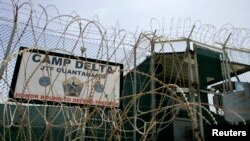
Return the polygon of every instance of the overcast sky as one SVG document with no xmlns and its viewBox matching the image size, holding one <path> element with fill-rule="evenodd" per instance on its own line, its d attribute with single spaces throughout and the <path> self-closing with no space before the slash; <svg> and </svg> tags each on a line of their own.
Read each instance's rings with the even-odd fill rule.
<svg viewBox="0 0 250 141">
<path fill-rule="evenodd" d="M 169 22 L 172 17 L 177 21 L 180 17 L 183 21 L 187 18 L 191 18 L 192 21 L 200 20 L 203 23 L 207 24 L 211 24 L 219 28 L 223 25 L 229 23 L 233 24 L 235 27 L 239 27 L 250 28 L 250 0 L 31 0 L 36 4 L 40 4 L 44 6 L 51 4 L 55 5 L 58 9 L 61 14 L 68 14 L 73 11 L 75 11 L 83 18 L 92 19 L 95 15 L 99 16 L 100 23 L 106 27 L 115 26 L 116 21 L 119 21 L 120 27 L 126 29 L 130 31 L 134 31 L 138 27 L 143 30 L 149 29 L 150 25 L 150 20 L 153 18 L 157 18 L 160 22 L 163 17 L 166 23 Z"/>
</svg>

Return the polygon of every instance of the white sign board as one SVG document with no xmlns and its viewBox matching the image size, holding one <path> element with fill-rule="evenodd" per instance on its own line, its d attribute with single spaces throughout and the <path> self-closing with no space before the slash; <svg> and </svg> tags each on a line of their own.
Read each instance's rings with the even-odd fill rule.
<svg viewBox="0 0 250 141">
<path fill-rule="evenodd" d="M 48 101 L 68 103 L 72 103 L 92 105 L 108 106 L 115 107 L 119 107 L 119 101 L 121 89 L 122 75 L 121 69 L 124 67 L 120 64 L 112 63 L 103 61 L 78 57 L 71 56 L 57 53 L 47 52 L 39 50 L 33 50 L 22 53 L 22 55 L 18 57 L 15 73 L 12 84 L 12 88 L 14 89 L 14 92 L 10 93 L 10 97 L 21 99 L 33 100 L 37 100 L 45 102 Z"/>
</svg>

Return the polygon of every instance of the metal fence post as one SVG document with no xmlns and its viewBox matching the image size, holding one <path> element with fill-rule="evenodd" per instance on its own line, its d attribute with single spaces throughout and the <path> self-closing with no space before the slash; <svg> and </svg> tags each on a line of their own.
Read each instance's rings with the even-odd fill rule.
<svg viewBox="0 0 250 141">
<path fill-rule="evenodd" d="M 151 94 L 151 107 L 152 113 L 151 117 L 153 122 L 155 121 L 155 117 L 154 116 L 155 112 L 153 111 L 156 107 L 155 103 L 156 104 L 155 92 L 154 94 L 153 92 L 155 89 L 155 79 L 154 81 L 155 75 L 155 52 L 154 54 L 155 48 L 155 38 L 154 40 L 156 32 L 156 30 L 153 35 L 151 42 L 150 40 L 151 46 L 151 56 L 150 65 L 150 69 L 151 81 L 150 79 L 151 85 L 151 89 L 150 89 L 152 93 Z M 154 127 L 152 127 L 152 137 L 151 135 L 152 141 L 156 141 L 156 128 L 153 124 Z"/>
<path fill-rule="evenodd" d="M 188 73 L 189 85 L 190 101 L 191 103 L 195 103 L 196 102 L 195 97 L 194 89 L 193 85 L 198 85 L 196 84 L 195 83 L 194 76 L 193 65 L 194 65 L 195 68 L 198 65 L 194 64 L 193 64 L 193 60 L 195 64 L 195 59 L 194 61 L 192 58 L 190 44 L 190 39 L 192 34 L 195 27 L 195 24 L 192 28 L 190 33 L 187 39 L 186 44 L 186 50 L 188 57 Z M 192 107 L 191 110 L 193 111 L 190 111 L 192 124 L 193 128 L 193 131 L 194 139 L 198 141 L 200 140 L 198 126 L 198 121 L 196 113 L 196 107 L 194 106 L 190 106 Z M 199 104 L 201 104 L 200 101 Z"/>
<path fill-rule="evenodd" d="M 199 127 L 201 139 L 204 140 L 204 131 L 203 131 L 204 129 L 202 117 L 203 116 L 202 113 L 201 103 L 200 90 L 199 76 L 198 65 L 197 57 L 196 48 L 194 48 L 194 53 L 195 51 L 194 57 L 194 61 L 195 65 L 194 63 L 195 71 L 197 85 L 197 89 L 198 101 L 199 108 L 198 106 L 198 113 L 200 113 L 199 116 Z"/>
<path fill-rule="evenodd" d="M 133 113 L 134 117 L 133 122 L 134 126 L 137 127 L 137 117 L 136 119 L 137 115 L 137 107 L 136 109 L 137 104 L 137 100 L 136 96 L 137 90 L 137 73 L 136 75 L 137 71 L 136 73 L 137 68 L 136 57 L 137 57 L 136 55 L 137 51 L 136 53 L 137 48 L 137 44 L 135 44 L 134 49 L 134 74 L 133 72 L 134 82 L 133 93 L 135 97 L 133 98 L 135 99 L 133 107 Z M 133 141 L 136 141 L 136 135 L 137 133 L 135 129 L 134 128 L 133 135 Z"/>
</svg>

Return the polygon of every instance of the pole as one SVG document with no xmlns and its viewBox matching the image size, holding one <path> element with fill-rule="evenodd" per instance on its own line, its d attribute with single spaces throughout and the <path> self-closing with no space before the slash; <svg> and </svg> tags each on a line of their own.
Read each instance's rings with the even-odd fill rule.
<svg viewBox="0 0 250 141">
<path fill-rule="evenodd" d="M 194 53 L 195 51 L 194 58 L 195 63 L 194 61 L 195 65 L 194 64 L 195 69 L 196 79 L 197 84 L 198 82 L 197 87 L 198 103 L 198 105 L 200 105 L 198 108 L 198 113 L 200 113 L 199 116 L 199 124 L 201 139 L 204 140 L 204 132 L 203 128 L 204 130 L 203 122 L 202 117 L 203 119 L 201 104 L 200 89 L 199 78 L 198 63 L 197 59 L 196 48 L 194 48 Z"/>
<path fill-rule="evenodd" d="M 89 108 L 87 105 L 84 109 L 84 113 L 83 128 L 83 132 L 82 130 L 83 138 L 80 140 L 85 141 L 86 137 L 86 130 L 87 124 L 86 126 L 87 119 L 89 112 Z M 85 48 L 84 43 L 82 47 L 80 47 L 81 55 L 82 58 L 83 56 L 83 55 L 86 51 L 86 46 Z"/>
<path fill-rule="evenodd" d="M 188 63 L 188 73 L 189 85 L 190 101 L 191 103 L 195 103 L 195 98 L 193 89 L 192 85 L 194 84 L 193 69 L 192 64 L 193 60 L 192 62 L 192 57 L 190 51 L 191 51 L 190 46 L 190 42 L 188 38 L 186 42 L 187 47 Z M 197 121 L 196 112 L 196 108 L 194 106 L 190 106 L 192 107 L 190 113 L 193 129 L 193 133 L 196 140 Z"/>
<path fill-rule="evenodd" d="M 240 80 L 232 64 L 231 63 L 230 58 L 229 58 L 227 53 L 226 50 L 226 44 L 228 41 L 231 35 L 230 33 L 226 41 L 223 45 L 223 51 L 225 58 L 226 60 L 227 58 L 228 63 L 230 66 L 230 67 L 232 70 L 238 82 L 240 82 Z"/>
<path fill-rule="evenodd" d="M 155 39 L 156 29 L 153 35 L 151 42 L 150 40 L 151 46 L 151 55 L 150 66 L 151 82 L 150 80 L 151 84 L 151 108 L 152 112 L 151 117 L 153 122 L 155 121 L 155 117 L 154 116 L 155 112 L 153 111 L 156 107 L 155 103 L 156 104 L 155 92 L 154 94 L 153 92 L 155 89 L 155 80 L 154 82 L 155 74 L 155 52 L 154 54 L 155 46 L 155 41 L 154 37 Z M 152 127 L 152 137 L 151 135 L 152 141 L 156 141 L 156 128 L 153 124 L 154 127 Z"/>
<path fill-rule="evenodd" d="M 190 97 L 190 101 L 191 103 L 195 103 L 196 102 L 195 99 L 195 95 L 193 86 L 194 82 L 194 78 L 193 65 L 193 61 L 191 53 L 190 43 L 190 39 L 195 27 L 195 26 L 194 24 L 189 35 L 186 42 L 186 49 L 188 57 L 188 69 L 189 87 Z M 196 140 L 200 140 L 200 138 L 198 134 L 200 132 L 197 132 L 198 126 L 196 113 L 196 109 L 195 106 L 192 106 L 192 111 L 190 111 L 192 124 L 193 124 L 192 126 L 194 127 L 193 130 L 194 139 Z"/>
<path fill-rule="evenodd" d="M 133 78 L 134 76 L 134 82 L 133 93 L 135 97 L 133 98 L 135 99 L 133 107 L 133 111 L 134 117 L 133 122 L 135 127 L 137 127 L 137 107 L 136 109 L 137 105 L 137 100 L 136 96 L 137 90 L 137 73 L 136 75 L 137 71 L 136 73 L 137 68 L 136 59 L 137 56 L 136 55 L 137 51 L 136 53 L 137 43 L 134 48 L 134 71 L 133 76 L 134 74 Z M 135 129 L 134 128 L 133 135 L 133 141 L 136 141 L 136 137 L 137 139 L 136 135 L 137 133 Z M 140 40 L 140 37 L 139 38 Z"/>
<path fill-rule="evenodd" d="M 83 109 L 85 110 L 84 113 L 84 118 L 83 123 L 84 121 L 83 126 L 83 134 L 82 132 L 83 136 L 82 141 L 85 141 L 86 137 L 86 126 L 87 118 L 89 110 L 89 108 L 87 107 Z"/>
<path fill-rule="evenodd" d="M 229 88 L 229 91 L 232 92 L 233 90 L 231 79 L 231 76 L 229 70 L 229 66 L 228 65 L 229 61 L 227 57 L 227 54 L 225 50 L 226 45 L 230 38 L 231 34 L 231 32 L 222 46 L 223 50 L 223 57 L 225 68 L 225 75 L 227 75 L 227 81 L 228 79 L 227 84 Z"/>
</svg>

